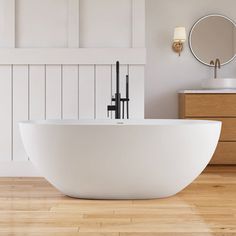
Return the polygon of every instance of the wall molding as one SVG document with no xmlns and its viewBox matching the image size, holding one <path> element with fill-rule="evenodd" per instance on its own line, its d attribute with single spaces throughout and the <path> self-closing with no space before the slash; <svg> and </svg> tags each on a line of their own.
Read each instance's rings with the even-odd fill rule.
<svg viewBox="0 0 236 236">
<path fill-rule="evenodd" d="M 146 62 L 146 48 L 107 48 L 101 49 L 97 48 L 89 49 L 84 48 L 74 49 L 61 48 L 39 49 L 21 49 L 0 49 L 0 64 L 4 65 L 15 64 L 13 65 L 22 64 L 32 64 L 30 65 L 39 64 L 101 64 L 114 64 L 118 59 L 121 64 L 134 64 L 138 65 L 140 64 L 144 65 Z"/>
<path fill-rule="evenodd" d="M 131 40 L 132 43 L 131 48 L 145 48 L 145 0 L 132 0 L 132 16 L 131 20 L 132 25 Z M 67 48 L 79 48 L 79 37 L 80 33 L 79 26 L 80 19 L 79 14 L 79 10 L 80 0 L 68 0 L 68 23 Z M 17 31 L 15 22 L 16 14 L 16 0 L 9 0 L 7 3 L 7 7 L 6 11 L 8 26 L 7 36 L 9 43 L 9 48 L 16 48 L 16 36 L 15 32 Z"/>
</svg>

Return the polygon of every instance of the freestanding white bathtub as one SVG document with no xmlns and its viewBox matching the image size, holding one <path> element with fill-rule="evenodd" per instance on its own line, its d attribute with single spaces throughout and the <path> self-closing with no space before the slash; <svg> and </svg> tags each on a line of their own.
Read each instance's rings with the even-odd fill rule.
<svg viewBox="0 0 236 236">
<path fill-rule="evenodd" d="M 30 159 L 44 177 L 59 190 L 66 195 L 78 198 L 103 199 L 138 199 L 161 198 L 176 194 L 192 182 L 203 170 L 209 162 L 216 148 L 221 128 L 221 123 L 216 121 L 178 120 L 156 120 L 124 121 L 119 120 L 93 121 L 28 121 L 20 123 L 20 130 L 26 151 Z"/>
</svg>

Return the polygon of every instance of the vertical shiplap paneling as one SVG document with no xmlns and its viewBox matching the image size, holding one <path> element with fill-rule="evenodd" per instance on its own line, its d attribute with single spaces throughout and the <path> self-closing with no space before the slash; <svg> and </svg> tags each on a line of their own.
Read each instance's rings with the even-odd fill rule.
<svg viewBox="0 0 236 236">
<path fill-rule="evenodd" d="M 79 118 L 82 119 L 91 119 L 95 118 L 95 112 L 96 108 L 95 99 L 95 80 L 94 65 L 80 65 L 79 68 Z"/>
<path fill-rule="evenodd" d="M 103 119 L 108 118 L 107 113 L 107 106 L 111 104 L 111 65 L 98 65 L 97 64 L 95 73 L 96 75 L 96 118 L 99 119 Z"/>
<path fill-rule="evenodd" d="M 43 65 L 33 65 L 29 66 L 29 91 L 30 96 L 29 105 L 29 118 L 32 120 L 41 119 L 39 120 L 45 119 L 45 66 Z"/>
<path fill-rule="evenodd" d="M 128 66 L 126 65 L 120 65 L 120 88 L 121 98 L 127 97 L 126 96 L 126 76 L 128 73 Z M 112 96 L 115 96 L 116 90 L 116 65 L 112 65 Z M 122 103 L 121 105 L 121 118 L 122 116 L 123 111 L 122 107 Z M 111 113 L 113 113 L 112 116 L 114 119 L 114 112 Z M 126 118 L 126 111 L 124 117 Z"/>
<path fill-rule="evenodd" d="M 62 115 L 62 102 L 61 104 L 62 96 L 61 98 L 62 93 L 61 88 L 62 78 L 62 74 L 61 65 L 46 65 L 45 70 L 46 68 L 46 115 L 46 119 L 61 119 Z"/>
<path fill-rule="evenodd" d="M 62 78 L 63 92 L 63 119 L 78 119 L 78 69 L 78 65 L 64 65 L 63 68 Z"/>
<path fill-rule="evenodd" d="M 129 67 L 130 87 L 129 92 L 130 90 L 130 118 L 144 118 L 144 78 L 145 74 L 144 70 L 145 70 L 143 65 L 130 65 Z"/>
<path fill-rule="evenodd" d="M 29 93 L 28 86 L 28 66 L 26 65 L 13 65 L 13 160 L 16 161 L 24 161 L 28 160 L 28 158 L 25 152 L 21 139 L 19 129 L 18 122 L 23 120 L 27 120 L 29 115 L 28 112 L 28 91 Z"/>
<path fill-rule="evenodd" d="M 1 65 L 0 68 L 0 105 L 1 109 L 0 122 L 0 129 L 1 133 L 0 138 L 0 161 L 10 161 L 11 159 L 11 142 L 12 144 L 11 134 L 12 116 L 11 111 L 12 105 L 11 107 L 12 101 L 12 88 L 11 83 L 12 85 L 11 70 L 11 66 L 6 65 L 6 66 Z"/>
</svg>

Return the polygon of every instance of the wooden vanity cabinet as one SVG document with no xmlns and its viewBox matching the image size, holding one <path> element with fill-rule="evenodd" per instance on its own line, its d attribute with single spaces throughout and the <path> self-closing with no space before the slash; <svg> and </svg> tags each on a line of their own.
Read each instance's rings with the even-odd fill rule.
<svg viewBox="0 0 236 236">
<path fill-rule="evenodd" d="M 206 91 L 197 93 L 191 92 L 183 92 L 179 93 L 179 117 L 183 119 L 196 119 L 217 120 L 222 121 L 222 129 L 219 143 L 210 164 L 236 164 L 236 91 L 233 93 L 207 93 Z"/>
</svg>

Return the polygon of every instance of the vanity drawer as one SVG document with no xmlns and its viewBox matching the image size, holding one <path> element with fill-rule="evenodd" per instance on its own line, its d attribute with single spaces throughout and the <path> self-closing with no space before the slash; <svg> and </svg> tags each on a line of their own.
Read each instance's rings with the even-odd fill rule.
<svg viewBox="0 0 236 236">
<path fill-rule="evenodd" d="M 184 104 L 182 104 L 182 105 L 184 109 L 184 114 L 181 114 L 181 116 L 188 117 L 236 117 L 236 94 L 185 94 L 183 99 L 181 99 Z"/>
<path fill-rule="evenodd" d="M 236 118 L 209 118 L 209 119 L 221 121 L 222 123 L 222 128 L 221 132 L 220 141 L 236 141 Z"/>
<path fill-rule="evenodd" d="M 179 112 L 180 118 L 185 119 L 199 119 L 214 120 L 218 120 L 222 122 L 222 130 L 219 143 L 210 164 L 236 164 L 236 93 L 212 93 L 214 94 L 206 93 L 181 93 L 179 99 Z"/>
<path fill-rule="evenodd" d="M 222 128 L 221 132 L 220 141 L 236 141 L 236 118 L 211 118 L 213 117 L 205 118 L 201 118 L 195 117 L 197 118 L 192 118 L 190 119 L 206 120 L 210 120 L 221 121 L 222 123 Z"/>
<path fill-rule="evenodd" d="M 236 164 L 236 142 L 219 142 L 216 150 L 210 163 L 211 164 Z"/>
</svg>

